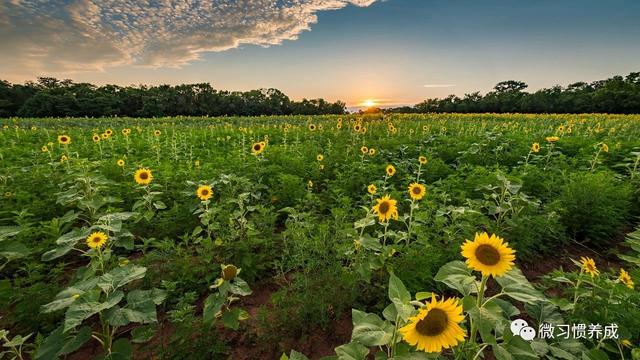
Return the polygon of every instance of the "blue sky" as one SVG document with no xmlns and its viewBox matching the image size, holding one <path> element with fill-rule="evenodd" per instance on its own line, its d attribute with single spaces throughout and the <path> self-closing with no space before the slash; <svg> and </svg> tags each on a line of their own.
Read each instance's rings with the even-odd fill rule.
<svg viewBox="0 0 640 360">
<path fill-rule="evenodd" d="M 215 0 L 209 9 L 201 0 L 173 1 L 57 0 L 55 13 L 45 9 L 34 0 L 12 0 L 0 6 L 0 38 L 8 40 L 0 43 L 0 77 L 18 83 L 43 74 L 96 83 L 139 84 L 210 82 L 217 88 L 232 90 L 276 87 L 295 99 L 321 97 L 331 100 L 343 100 L 353 107 L 370 98 L 383 105 L 414 104 L 426 98 L 490 90 L 497 81 L 512 79 L 525 81 L 533 89 L 584 80 L 591 81 L 640 70 L 640 1 L 550 0 L 511 1 L 503 0 L 253 0 L 247 1 Z"/>
</svg>

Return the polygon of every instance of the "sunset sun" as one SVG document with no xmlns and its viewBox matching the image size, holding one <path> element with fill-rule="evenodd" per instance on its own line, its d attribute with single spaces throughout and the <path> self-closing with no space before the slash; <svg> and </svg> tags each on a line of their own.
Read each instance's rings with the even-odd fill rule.
<svg viewBox="0 0 640 360">
<path fill-rule="evenodd" d="M 364 105 L 362 106 L 370 107 L 368 108 L 376 106 L 376 101 L 372 99 L 366 99 L 368 100 L 364 100 L 362 104 Z"/>
</svg>

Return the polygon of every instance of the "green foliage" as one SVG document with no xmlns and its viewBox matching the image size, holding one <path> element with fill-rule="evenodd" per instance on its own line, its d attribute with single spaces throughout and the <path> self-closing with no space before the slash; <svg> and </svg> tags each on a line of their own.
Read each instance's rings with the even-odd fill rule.
<svg viewBox="0 0 640 360">
<path fill-rule="evenodd" d="M 561 221 L 565 226 L 570 236 L 579 241 L 591 243 L 597 245 L 616 236 L 627 223 L 630 209 L 631 193 L 630 187 L 617 179 L 609 172 L 601 172 L 593 174 L 587 173 L 571 175 L 567 180 L 558 199 L 560 208 Z"/>
</svg>

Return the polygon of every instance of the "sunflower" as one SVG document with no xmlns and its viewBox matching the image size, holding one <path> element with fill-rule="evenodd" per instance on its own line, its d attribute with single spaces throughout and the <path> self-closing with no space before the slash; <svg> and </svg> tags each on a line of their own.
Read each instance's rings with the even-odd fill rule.
<svg viewBox="0 0 640 360">
<path fill-rule="evenodd" d="M 100 136 L 97 134 L 93 134 L 92 139 L 93 141 L 97 143 L 98 142 L 101 140 Z"/>
<path fill-rule="evenodd" d="M 196 192 L 197 197 L 202 201 L 206 201 L 212 196 L 213 192 L 211 186 L 207 185 L 203 185 L 199 186 Z"/>
<path fill-rule="evenodd" d="M 463 309 L 457 298 L 442 299 L 441 301 L 437 301 L 434 295 L 429 303 L 414 316 L 409 318 L 408 324 L 398 330 L 405 341 L 419 350 L 432 353 L 436 353 L 449 348 L 457 346 L 460 342 L 464 341 L 466 334 L 459 324 L 464 320 Z"/>
<path fill-rule="evenodd" d="M 49 150 L 47 146 L 45 145 L 46 146 L 42 146 L 41 151 L 44 153 L 48 152 Z"/>
<path fill-rule="evenodd" d="M 537 153 L 540 151 L 540 144 L 536 142 L 532 144 L 531 149 L 532 152 Z"/>
<path fill-rule="evenodd" d="M 123 167 L 125 165 L 125 161 L 122 159 L 118 159 L 120 160 L 116 160 L 118 161 L 116 162 L 118 166 Z"/>
<path fill-rule="evenodd" d="M 63 145 L 67 145 L 70 144 L 71 140 L 70 136 L 66 135 L 60 135 L 59 134 L 58 139 L 59 144 Z"/>
<path fill-rule="evenodd" d="M 106 133 L 102 133 L 101 137 L 106 140 L 107 139 L 111 136 L 110 135 Z"/>
<path fill-rule="evenodd" d="M 411 183 L 408 188 L 408 190 L 410 197 L 414 200 L 421 200 L 424 196 L 426 193 L 426 189 L 424 185 L 423 184 L 415 183 Z"/>
<path fill-rule="evenodd" d="M 134 175 L 135 182 L 140 185 L 146 185 L 150 184 L 153 178 L 153 176 L 151 170 L 146 168 L 141 168 L 136 171 Z"/>
<path fill-rule="evenodd" d="M 386 195 L 381 198 L 376 200 L 377 204 L 373 206 L 373 211 L 378 217 L 380 222 L 387 221 L 392 218 L 398 221 L 398 212 L 396 204 L 398 201 L 391 199 L 389 195 Z"/>
<path fill-rule="evenodd" d="M 336 126 L 336 127 L 339 131 L 342 127 L 342 123 L 337 123 Z"/>
<path fill-rule="evenodd" d="M 374 148 L 370 148 L 368 154 L 369 152 L 370 157 L 371 156 L 375 155 L 376 151 Z"/>
<path fill-rule="evenodd" d="M 426 165 L 428 161 L 426 157 L 424 156 L 419 156 L 418 160 L 421 165 Z"/>
<path fill-rule="evenodd" d="M 461 255 L 466 258 L 467 266 L 472 269 L 481 272 L 483 276 L 489 276 L 498 277 L 503 275 L 511 269 L 514 263 L 515 257 L 514 252 L 503 239 L 493 234 L 490 236 L 485 232 L 480 234 L 476 233 L 473 241 L 467 240 L 461 247 Z"/>
<path fill-rule="evenodd" d="M 609 152 L 609 148 L 607 144 L 603 143 L 602 143 L 601 147 L 602 151 L 605 151 L 603 152 L 607 153 Z"/>
<path fill-rule="evenodd" d="M 308 128 L 311 131 L 315 131 L 316 129 L 316 125 L 314 124 L 310 124 L 309 123 Z"/>
<path fill-rule="evenodd" d="M 390 164 L 388 166 L 387 164 L 386 170 L 385 168 L 386 173 L 389 177 L 393 176 L 396 172 L 396 170 L 394 166 Z"/>
<path fill-rule="evenodd" d="M 631 348 L 633 345 L 629 339 L 624 339 L 619 343 L 623 346 L 629 348 Z"/>
<path fill-rule="evenodd" d="M 426 125 L 425 124 L 422 128 L 423 131 L 428 131 L 428 126 Z"/>
<path fill-rule="evenodd" d="M 107 242 L 108 238 L 108 236 L 103 232 L 99 231 L 97 232 L 93 232 L 87 237 L 86 242 L 89 247 L 93 249 L 100 248 Z"/>
<path fill-rule="evenodd" d="M 560 140 L 560 138 L 556 136 L 549 136 L 551 137 L 546 137 L 545 140 L 550 143 L 554 143 Z"/>
<path fill-rule="evenodd" d="M 367 186 L 367 190 L 369 194 L 374 195 L 375 195 L 377 191 L 377 187 L 373 184 L 371 184 Z"/>
<path fill-rule="evenodd" d="M 353 128 L 355 132 L 360 132 L 362 128 L 362 125 L 358 123 L 356 124 L 355 124 Z"/>
<path fill-rule="evenodd" d="M 308 181 L 307 185 L 309 189 L 313 188 L 314 184 L 312 180 L 308 180 Z"/>
<path fill-rule="evenodd" d="M 622 268 L 620 268 L 620 271 L 619 280 L 629 288 L 632 289 L 634 288 L 634 283 L 631 278 L 631 277 L 628 272 L 627 272 Z"/>
<path fill-rule="evenodd" d="M 364 146 L 363 145 L 360 149 L 360 150 L 363 155 L 368 153 L 369 150 L 368 147 Z"/>
<path fill-rule="evenodd" d="M 159 136 L 161 135 L 161 131 L 157 129 L 155 131 L 154 129 L 154 134 L 155 136 Z"/>
<path fill-rule="evenodd" d="M 318 154 L 316 157 L 317 161 L 322 161 L 324 160 L 324 156 L 322 154 Z"/>
<path fill-rule="evenodd" d="M 107 129 L 106 131 L 105 129 L 105 134 L 109 135 L 110 137 L 113 133 L 113 130 L 111 129 Z"/>
<path fill-rule="evenodd" d="M 558 132 L 562 133 L 566 130 L 565 129 L 564 125 L 560 125 L 558 128 Z"/>
<path fill-rule="evenodd" d="M 252 145 L 252 152 L 254 155 L 258 155 L 262 153 L 264 151 L 266 144 L 267 143 L 261 142 L 257 142 Z"/>
<path fill-rule="evenodd" d="M 63 154 L 60 159 L 60 162 L 64 162 L 68 160 L 68 157 L 67 156 Z"/>
<path fill-rule="evenodd" d="M 126 128 L 122 129 L 122 134 L 126 136 L 127 136 L 131 133 L 131 129 L 129 128 Z"/>
<path fill-rule="evenodd" d="M 238 274 L 239 270 L 236 266 L 232 265 L 223 265 L 222 268 L 221 272 L 221 276 L 223 280 L 228 281 L 233 280 Z"/>
<path fill-rule="evenodd" d="M 586 257 L 581 257 L 580 261 L 581 265 L 581 270 L 587 273 L 592 277 L 598 276 L 599 275 L 599 271 L 596 266 L 595 262 L 592 258 Z"/>
</svg>

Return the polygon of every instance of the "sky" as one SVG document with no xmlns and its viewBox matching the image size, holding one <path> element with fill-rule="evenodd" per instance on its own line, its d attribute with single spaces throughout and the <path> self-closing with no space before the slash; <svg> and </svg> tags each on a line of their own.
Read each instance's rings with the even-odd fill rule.
<svg viewBox="0 0 640 360">
<path fill-rule="evenodd" d="M 20 83 L 41 76 L 51 76 L 102 85 L 173 84 L 209 82 L 217 89 L 246 90 L 260 88 L 278 88 L 295 100 L 321 97 L 331 101 L 341 100 L 356 108 L 370 99 L 382 107 L 419 103 L 423 99 L 479 91 L 486 94 L 500 80 L 520 80 L 526 82 L 531 90 L 582 81 L 593 81 L 640 70 L 640 1 L 624 0 L 255 0 L 0 0 L 0 79 Z"/>
</svg>

